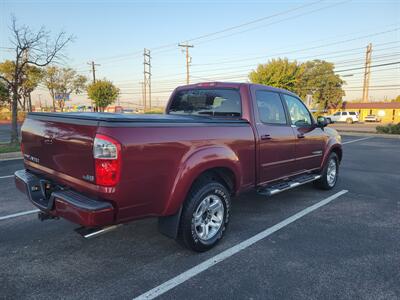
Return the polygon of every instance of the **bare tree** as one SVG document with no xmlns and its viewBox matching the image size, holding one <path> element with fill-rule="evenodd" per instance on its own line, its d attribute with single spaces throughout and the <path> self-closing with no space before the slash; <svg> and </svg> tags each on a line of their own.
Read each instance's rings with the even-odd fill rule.
<svg viewBox="0 0 400 300">
<path fill-rule="evenodd" d="M 20 96 L 18 92 L 23 79 L 25 66 L 32 65 L 39 67 L 43 67 L 62 58 L 63 56 L 62 51 L 68 43 L 73 40 L 73 36 L 69 35 L 62 31 L 56 35 L 54 39 L 51 38 L 51 34 L 43 27 L 34 33 L 27 25 L 18 26 L 15 16 L 12 16 L 11 21 L 11 42 L 15 49 L 15 67 L 13 76 L 11 80 L 9 80 L 0 74 L 0 78 L 4 80 L 10 85 L 12 93 L 11 105 L 12 117 L 11 143 L 18 143 L 17 113 L 18 111 L 18 101 Z"/>
</svg>

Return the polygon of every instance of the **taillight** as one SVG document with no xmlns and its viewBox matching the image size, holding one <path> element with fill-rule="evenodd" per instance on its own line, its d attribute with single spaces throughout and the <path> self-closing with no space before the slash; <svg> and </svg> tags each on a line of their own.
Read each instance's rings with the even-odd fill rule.
<svg viewBox="0 0 400 300">
<path fill-rule="evenodd" d="M 110 187 L 111 186 L 115 186 L 119 181 L 121 165 L 121 147 L 120 143 L 109 137 L 103 135 L 97 134 L 94 140 L 93 150 L 93 154 L 95 161 L 95 172 L 96 184 L 98 185 Z"/>
</svg>

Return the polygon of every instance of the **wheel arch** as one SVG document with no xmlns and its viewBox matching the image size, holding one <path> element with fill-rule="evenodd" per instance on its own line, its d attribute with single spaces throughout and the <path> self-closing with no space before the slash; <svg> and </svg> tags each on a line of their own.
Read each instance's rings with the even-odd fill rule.
<svg viewBox="0 0 400 300">
<path fill-rule="evenodd" d="M 171 190 L 170 196 L 159 219 L 159 228 L 160 232 L 172 238 L 176 237 L 183 204 L 188 194 L 195 183 L 204 177 L 208 177 L 222 184 L 227 188 L 232 196 L 239 190 L 242 179 L 242 173 L 239 159 L 232 149 L 225 147 L 208 147 L 204 149 L 200 149 L 186 158 L 182 164 Z"/>
</svg>

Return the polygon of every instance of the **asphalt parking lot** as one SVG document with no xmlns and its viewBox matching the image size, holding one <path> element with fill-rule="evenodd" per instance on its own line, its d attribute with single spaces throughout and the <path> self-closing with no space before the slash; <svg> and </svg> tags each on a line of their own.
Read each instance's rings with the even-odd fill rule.
<svg viewBox="0 0 400 300">
<path fill-rule="evenodd" d="M 400 139 L 374 137 L 344 136 L 344 157 L 337 186 L 332 191 L 319 191 L 310 184 L 267 198 L 251 192 L 234 199 L 230 227 L 225 237 L 217 247 L 206 253 L 198 254 L 185 249 L 157 232 L 157 222 L 153 218 L 130 223 L 97 238 L 85 240 L 72 231 L 78 226 L 63 220 L 40 222 L 34 213 L 18 216 L 11 215 L 35 209 L 24 196 L 14 188 L 13 178 L 8 176 L 23 166 L 21 160 L 0 161 L 0 299 L 66 299 L 70 298 L 121 299 L 132 299 L 152 290 L 152 294 L 163 299 L 379 299 L 400 299 Z M 249 240 L 261 232 L 264 236 Z M 314 211 L 306 210 L 314 205 Z"/>
</svg>

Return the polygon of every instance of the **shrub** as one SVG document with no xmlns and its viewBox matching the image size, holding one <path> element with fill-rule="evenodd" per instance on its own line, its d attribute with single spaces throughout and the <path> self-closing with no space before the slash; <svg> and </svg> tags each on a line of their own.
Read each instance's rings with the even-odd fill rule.
<svg viewBox="0 0 400 300">
<path fill-rule="evenodd" d="M 389 124 L 381 126 L 377 126 L 376 129 L 376 130 L 378 133 L 393 134 L 400 134 L 400 123 L 396 124 Z"/>
<path fill-rule="evenodd" d="M 0 121 L 4 121 L 11 122 L 11 112 L 0 112 Z M 26 112 L 18 112 L 18 122 L 23 122 L 26 116 Z"/>
<path fill-rule="evenodd" d="M 154 108 L 150 110 L 147 110 L 143 113 L 148 114 L 163 114 L 164 112 L 165 111 L 161 108 Z"/>
</svg>

